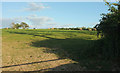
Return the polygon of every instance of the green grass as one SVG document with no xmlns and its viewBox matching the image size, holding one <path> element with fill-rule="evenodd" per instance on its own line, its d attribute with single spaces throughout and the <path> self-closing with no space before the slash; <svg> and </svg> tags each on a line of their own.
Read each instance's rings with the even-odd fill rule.
<svg viewBox="0 0 120 73">
<path fill-rule="evenodd" d="M 4 29 L 2 30 L 3 42 L 10 45 L 14 45 L 16 46 L 12 46 L 12 49 L 17 51 L 18 50 L 24 50 L 29 49 L 35 52 L 37 48 L 50 48 L 48 49 L 44 49 L 40 51 L 43 51 L 45 53 L 54 53 L 57 57 L 62 58 L 68 58 L 79 63 L 82 67 L 86 67 L 87 69 L 85 70 L 109 70 L 111 69 L 111 65 L 110 61 L 105 61 L 98 57 L 100 55 L 96 53 L 98 52 L 95 47 L 96 40 L 100 39 L 98 37 L 97 39 L 96 33 L 98 32 L 94 31 L 88 31 L 70 30 L 58 30 L 40 29 L 34 29 L 36 30 L 30 29 L 25 30 L 21 29 L 17 30 L 13 29 L 7 29 L 9 30 Z M 14 53 L 18 54 L 16 52 L 12 52 Z M 11 55 L 14 56 L 14 54 Z M 5 57 L 5 55 L 2 56 Z M 17 44 L 12 44 L 15 43 Z M 8 49 L 10 48 L 5 48 Z"/>
</svg>

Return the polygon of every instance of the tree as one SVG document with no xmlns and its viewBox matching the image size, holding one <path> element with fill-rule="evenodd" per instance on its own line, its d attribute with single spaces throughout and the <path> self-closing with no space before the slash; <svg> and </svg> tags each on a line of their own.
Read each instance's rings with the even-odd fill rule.
<svg viewBox="0 0 120 73">
<path fill-rule="evenodd" d="M 16 23 L 12 23 L 12 28 L 14 29 L 18 29 L 22 26 L 18 23 L 14 24 Z"/>
<path fill-rule="evenodd" d="M 120 1 L 117 3 L 110 3 L 105 0 L 107 6 L 108 4 L 109 8 L 108 11 L 110 11 L 110 12 L 106 14 L 102 14 L 101 13 L 102 17 L 100 21 L 100 24 L 98 24 L 94 27 L 96 27 L 99 34 L 101 34 L 99 33 L 103 34 L 105 39 L 108 39 L 106 40 L 110 42 L 107 42 L 108 46 L 112 46 L 108 48 L 110 49 L 108 50 L 110 50 L 115 53 L 113 53 L 115 57 L 116 56 L 120 56 L 120 47 L 118 47 L 118 44 L 120 44 L 120 40 L 119 42 L 120 38 Z"/>
<path fill-rule="evenodd" d="M 110 11 L 110 12 L 106 14 L 100 14 L 102 15 L 102 19 L 100 20 L 100 24 L 98 24 L 94 27 L 97 27 L 97 29 L 99 32 L 102 31 L 101 34 L 102 32 L 105 36 L 109 36 L 109 34 L 110 34 L 113 32 L 110 33 L 110 30 L 109 29 L 113 29 L 117 28 L 115 29 L 118 30 L 120 30 L 120 29 L 118 29 L 118 28 L 120 24 L 120 4 L 119 6 L 120 1 L 117 3 L 111 3 L 111 4 L 105 0 L 107 6 L 108 4 L 109 8 L 108 10 Z M 119 8 L 114 7 L 116 6 Z M 111 30 L 112 32 L 114 30 Z M 107 28 L 107 29 L 106 30 L 106 28 Z M 117 32 L 117 34 L 118 34 L 118 33 Z"/>
<path fill-rule="evenodd" d="M 21 27 L 24 29 L 28 28 L 29 26 L 27 23 L 23 22 L 21 22 Z"/>
<path fill-rule="evenodd" d="M 24 22 L 19 23 L 21 24 L 18 23 L 14 24 L 16 23 L 12 23 L 12 28 L 14 29 L 18 29 L 22 27 L 24 29 L 28 28 L 30 26 L 26 23 Z"/>
</svg>

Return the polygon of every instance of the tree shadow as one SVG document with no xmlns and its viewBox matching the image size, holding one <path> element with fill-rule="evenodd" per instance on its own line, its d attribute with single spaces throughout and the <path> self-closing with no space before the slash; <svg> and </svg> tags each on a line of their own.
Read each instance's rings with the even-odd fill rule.
<svg viewBox="0 0 120 73">
<path fill-rule="evenodd" d="M 70 38 L 62 39 L 48 38 L 50 39 L 39 41 L 32 41 L 31 46 L 38 47 L 46 47 L 51 49 L 45 49 L 44 52 L 47 53 L 52 53 L 56 54 L 59 58 L 68 58 L 74 61 L 78 62 L 79 65 L 83 67 L 86 67 L 88 71 L 89 70 L 108 70 L 112 68 L 107 64 L 109 63 L 110 65 L 110 63 L 104 60 L 99 53 L 100 51 L 95 48 L 95 45 L 96 41 L 94 40 L 88 40 L 76 38 Z"/>
<path fill-rule="evenodd" d="M 44 37 L 48 38 L 44 35 L 53 35 L 51 34 L 47 34 L 43 35 L 43 33 L 38 33 L 40 34 L 33 32 L 29 32 L 29 33 L 18 31 L 20 32 L 16 31 L 6 31 L 12 34 L 23 34 L 36 36 Z"/>
<path fill-rule="evenodd" d="M 44 69 L 42 69 L 34 71 L 32 72 L 37 72 L 46 71 L 45 73 L 49 73 L 47 71 L 85 71 L 85 67 L 80 67 L 82 66 L 75 64 L 77 63 L 70 63 L 68 64 L 60 65 L 56 67 Z"/>
<path fill-rule="evenodd" d="M 35 33 L 31 33 L 17 32 L 9 32 L 11 33 L 20 34 L 24 34 L 36 36 L 47 38 L 48 38 L 48 39 L 40 41 L 41 40 L 35 40 L 31 42 L 30 46 L 35 47 L 46 47 L 50 49 L 45 49 L 44 52 L 47 53 L 52 53 L 56 54 L 59 58 L 68 58 L 74 61 L 78 62 L 78 63 L 81 67 L 85 67 L 87 71 L 88 70 L 111 70 L 111 65 L 107 65 L 111 63 L 110 62 L 103 60 L 100 54 L 101 51 L 95 48 L 101 47 L 99 46 L 101 45 L 97 46 L 96 47 L 96 42 L 98 41 L 94 40 L 89 40 L 78 38 L 71 38 L 59 39 L 46 36 L 48 35 L 42 34 L 44 35 L 40 34 L 40 35 Z M 57 68 L 63 67 L 65 66 L 63 65 L 59 67 L 59 65 Z M 52 68 L 52 69 L 56 69 L 56 68 Z M 65 67 L 67 65 L 66 63 Z"/>
<path fill-rule="evenodd" d="M 7 66 L 0 67 L 1 68 L 6 68 L 18 66 L 26 65 L 39 63 L 46 62 L 55 61 L 65 59 L 63 58 L 59 58 L 57 59 L 49 60 L 45 61 L 41 61 L 28 63 L 20 64 Z"/>
</svg>

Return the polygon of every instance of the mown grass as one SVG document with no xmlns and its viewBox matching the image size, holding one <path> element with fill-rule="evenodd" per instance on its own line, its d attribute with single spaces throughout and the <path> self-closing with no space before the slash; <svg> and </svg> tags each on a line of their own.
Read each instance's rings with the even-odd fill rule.
<svg viewBox="0 0 120 73">
<path fill-rule="evenodd" d="M 102 59 L 100 54 L 96 54 L 100 51 L 96 49 L 98 47 L 94 45 L 98 39 L 96 35 L 97 32 L 95 31 L 89 31 L 71 30 L 58 30 L 40 29 L 28 29 L 22 30 L 24 29 L 20 29 L 14 30 L 16 29 L 11 29 L 5 30 L 7 29 L 3 29 L 2 34 L 4 42 L 22 42 L 20 43 L 28 42 L 25 44 L 17 44 L 17 48 L 16 46 L 14 50 L 17 49 L 25 49 L 34 48 L 32 49 L 44 47 L 45 48 L 51 48 L 49 49 L 43 49 L 44 53 L 52 53 L 56 54 L 59 58 L 68 58 L 73 60 L 79 63 L 81 66 L 86 67 L 86 70 L 111 70 L 111 65 L 112 67 L 111 61 L 107 61 L 103 59 Z M 10 45 L 14 45 L 16 44 L 12 44 Z M 25 46 L 28 45 L 30 46 Z M 15 51 L 14 53 L 16 53 Z M 26 48 L 27 47 L 29 48 Z"/>
</svg>

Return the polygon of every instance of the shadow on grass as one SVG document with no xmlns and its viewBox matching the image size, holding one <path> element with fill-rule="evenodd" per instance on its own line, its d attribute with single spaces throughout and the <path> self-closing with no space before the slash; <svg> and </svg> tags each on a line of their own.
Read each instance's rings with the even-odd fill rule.
<svg viewBox="0 0 120 73">
<path fill-rule="evenodd" d="M 5 68 L 18 66 L 26 65 L 39 63 L 46 62 L 54 61 L 64 59 L 62 58 L 58 58 L 60 59 L 55 59 L 51 60 L 43 61 L 34 62 L 21 64 L 13 65 L 0 67 L 1 68 Z"/>
<path fill-rule="evenodd" d="M 36 40 L 31 42 L 30 46 L 35 47 L 46 47 L 51 49 L 45 49 L 44 52 L 47 53 L 52 53 L 56 54 L 59 58 L 68 58 L 73 60 L 77 62 L 78 62 L 79 65 L 83 67 L 86 67 L 86 70 L 109 70 L 111 69 L 110 65 L 111 67 L 110 63 L 105 61 L 101 59 L 101 55 L 99 54 L 101 51 L 95 48 L 100 47 L 100 45 L 98 46 L 96 46 L 96 40 L 87 40 L 78 38 L 74 38 L 58 39 L 50 37 L 49 37 L 46 35 L 37 35 L 34 33 L 35 34 L 29 33 L 15 32 L 11 32 L 9 33 L 22 34 L 26 34 L 36 36 L 47 38 L 48 38 L 48 39 L 40 41 L 38 40 L 37 42 Z M 55 68 L 51 68 L 54 69 L 59 68 L 67 65 L 68 64 L 60 66 L 59 66 Z"/>
<path fill-rule="evenodd" d="M 32 33 L 31 32 L 35 32 L 30 35 L 35 34 L 36 32 L 46 33 L 47 32 L 47 33 L 50 33 L 50 32 L 56 32 L 56 33 L 83 33 L 83 34 L 89 34 L 89 35 L 97 35 L 97 32 L 96 31 L 88 31 L 88 30 L 80 31 L 80 30 L 24 30 L 24 31 L 22 30 L 17 29 L 17 31 L 16 30 L 13 30 L 13 31 L 8 30 L 7 32 L 9 32 L 9 33 L 16 33 L 16 34 L 30 34 L 28 32 Z M 25 31 L 25 32 L 24 31 Z M 27 32 L 27 33 L 26 33 Z"/>
<path fill-rule="evenodd" d="M 74 57 L 74 55 L 79 58 L 80 55 L 84 56 L 84 57 L 82 58 L 86 58 L 85 57 L 86 56 L 89 56 L 87 55 L 88 53 L 86 55 L 85 55 L 85 51 L 90 50 L 92 50 L 90 49 L 94 46 L 94 42 L 96 41 L 92 40 L 87 40 L 74 38 L 74 39 L 69 38 L 63 39 L 57 39 L 49 37 L 45 37 L 45 38 L 49 38 L 49 39 L 41 41 L 32 41 L 31 46 L 38 47 L 44 47 L 51 48 L 51 49 L 44 51 L 47 52 L 54 53 L 54 51 L 57 51 L 58 49 L 58 51 L 62 49 L 63 50 L 70 54 L 72 54 Z M 81 60 L 81 57 L 80 56 L 80 58 Z M 84 55 L 83 54 L 84 52 Z"/>
<path fill-rule="evenodd" d="M 37 72 L 46 71 L 84 71 L 85 69 L 85 67 L 78 66 L 76 63 L 69 63 L 71 64 L 66 64 L 55 67 L 52 68 L 42 69 L 34 71 L 32 72 Z M 44 72 L 46 73 L 48 72 Z"/>
<path fill-rule="evenodd" d="M 98 53 L 101 51 L 95 50 L 97 49 L 93 46 L 95 46 L 95 42 L 97 41 L 93 40 L 87 40 L 74 38 L 74 39 L 69 38 L 65 39 L 56 39 L 52 38 L 51 40 L 49 37 L 49 39 L 41 41 L 33 41 L 31 45 L 31 46 L 38 47 L 46 47 L 51 49 L 45 49 L 44 52 L 47 53 L 52 53 L 56 54 L 59 58 L 68 58 L 73 60 L 77 62 L 78 62 L 79 65 L 83 67 L 86 67 L 88 71 L 89 70 L 106 70 L 110 69 L 108 64 L 106 63 L 107 62 L 101 59 L 101 55 Z"/>
<path fill-rule="evenodd" d="M 51 35 L 51 34 L 45 34 L 44 36 L 43 33 L 40 33 L 38 34 L 38 33 L 32 32 L 32 33 L 31 32 L 27 33 L 28 32 L 6 31 L 13 34 L 26 34 L 26 35 L 40 36 L 40 37 L 46 37 L 47 38 L 45 35 Z M 48 38 L 49 38 L 49 37 Z"/>
</svg>

